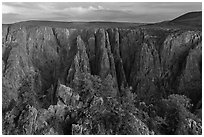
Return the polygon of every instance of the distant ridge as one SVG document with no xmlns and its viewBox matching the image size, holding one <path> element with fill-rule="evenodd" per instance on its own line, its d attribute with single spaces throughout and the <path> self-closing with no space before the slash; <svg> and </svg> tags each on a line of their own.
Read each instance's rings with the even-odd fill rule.
<svg viewBox="0 0 204 137">
<path fill-rule="evenodd" d="M 35 20 L 28 20 L 30 21 L 15 22 L 17 23 L 9 24 L 2 24 L 5 25 L 15 25 L 32 26 L 48 26 L 52 27 L 69 28 L 78 28 L 76 29 L 82 28 L 80 29 L 87 28 L 112 28 L 119 27 L 123 28 L 136 27 L 142 25 L 144 25 L 144 23 L 140 23 L 124 22 L 115 22 L 99 21 L 83 22 L 67 22 L 55 21 L 51 21 Z"/>
<path fill-rule="evenodd" d="M 202 11 L 198 11 L 196 12 L 190 12 L 180 16 L 176 18 L 169 22 L 174 23 L 185 25 L 194 26 L 196 26 L 201 27 L 202 25 Z"/>
<path fill-rule="evenodd" d="M 65 22 L 59 21 L 53 21 L 35 20 L 31 20 L 18 22 L 11 24 L 2 24 L 5 25 L 15 25 L 32 26 L 48 26 L 52 27 L 69 28 L 75 28 L 79 29 L 88 28 L 117 28 L 115 27 L 122 28 L 136 28 L 140 26 L 146 27 L 151 26 L 160 27 L 177 28 L 175 27 L 185 29 L 185 28 L 190 29 L 196 29 L 201 30 L 202 28 L 202 11 L 197 11 L 195 12 L 189 12 L 178 17 L 172 20 L 168 20 L 160 22 L 150 23 L 143 23 L 125 22 L 99 21 L 92 21 L 88 22 L 82 21 Z"/>
</svg>

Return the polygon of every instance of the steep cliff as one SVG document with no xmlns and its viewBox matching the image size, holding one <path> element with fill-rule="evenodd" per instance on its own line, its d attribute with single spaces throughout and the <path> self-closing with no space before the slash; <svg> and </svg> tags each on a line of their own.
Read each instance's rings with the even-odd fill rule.
<svg viewBox="0 0 204 137">
<path fill-rule="evenodd" d="M 47 109 L 50 105 L 56 105 L 59 100 L 58 95 L 60 92 L 59 88 L 63 88 L 59 84 L 65 85 L 74 89 L 77 82 L 81 74 L 89 74 L 98 76 L 102 81 L 109 79 L 110 83 L 112 87 L 111 92 L 106 94 L 112 97 L 118 97 L 127 96 L 125 88 L 130 88 L 139 101 L 143 101 L 147 104 L 155 103 L 160 98 L 166 97 L 171 94 L 180 94 L 185 95 L 191 99 L 195 109 L 201 109 L 199 103 L 202 99 L 202 33 L 198 30 L 191 30 L 175 29 L 164 27 L 152 27 L 140 26 L 132 28 L 128 28 L 118 27 L 120 28 L 89 27 L 84 29 L 73 27 L 74 28 L 56 27 L 51 25 L 23 24 L 3 25 L 2 38 L 2 74 L 3 115 L 12 109 L 12 102 L 19 102 L 22 91 L 21 87 L 25 84 L 24 80 L 28 74 L 31 78 L 30 82 L 32 88 L 28 91 L 33 94 L 36 109 L 41 108 Z M 31 106 L 27 109 L 31 110 L 31 117 L 35 117 L 37 111 Z M 65 131 L 55 131 L 59 134 L 63 134 Z M 67 103 L 66 97 L 60 97 Z M 54 132 L 50 127 L 50 134 Z M 76 93 L 80 95 L 83 93 Z"/>
</svg>

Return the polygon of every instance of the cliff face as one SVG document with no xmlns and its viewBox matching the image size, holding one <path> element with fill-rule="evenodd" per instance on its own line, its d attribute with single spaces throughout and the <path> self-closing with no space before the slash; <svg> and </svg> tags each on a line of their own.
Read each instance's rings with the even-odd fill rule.
<svg viewBox="0 0 204 137">
<path fill-rule="evenodd" d="M 202 46 L 201 31 L 175 31 L 167 29 L 158 29 L 139 27 L 134 29 L 112 28 L 99 28 L 77 29 L 55 28 L 46 26 L 16 25 L 3 25 L 2 45 L 3 97 L 3 108 L 7 108 L 9 103 L 12 99 L 17 100 L 18 93 L 18 89 L 21 85 L 21 80 L 29 73 L 37 73 L 38 77 L 35 81 L 38 90 L 36 92 L 38 97 L 48 94 L 47 92 L 51 92 L 53 98 L 55 98 L 56 87 L 58 82 L 67 86 L 71 86 L 72 81 L 77 74 L 81 72 L 89 72 L 93 75 L 97 75 L 104 79 L 109 75 L 112 77 L 114 85 L 118 92 L 117 95 L 121 94 L 121 87 L 132 87 L 134 92 L 137 93 L 139 99 L 148 103 L 158 95 L 158 92 L 168 88 L 168 92 L 161 94 L 183 93 L 191 98 L 195 105 L 201 97 Z"/>
</svg>

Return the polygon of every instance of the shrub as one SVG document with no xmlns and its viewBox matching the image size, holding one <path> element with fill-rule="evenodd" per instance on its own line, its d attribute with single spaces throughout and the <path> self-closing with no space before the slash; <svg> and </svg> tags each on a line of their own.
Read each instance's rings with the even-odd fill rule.
<svg viewBox="0 0 204 137">
<path fill-rule="evenodd" d="M 118 90 L 113 87 L 114 83 L 110 81 L 112 78 L 109 74 L 108 77 L 103 80 L 96 76 L 93 76 L 89 74 L 84 74 L 82 73 L 75 82 L 75 89 L 79 92 L 81 100 L 84 102 L 83 112 L 82 110 L 83 115 L 73 127 L 73 133 L 80 134 L 150 134 L 148 127 L 139 119 L 133 113 L 137 110 L 134 106 L 134 96 L 128 88 L 124 88 L 122 89 L 125 94 L 120 98 L 117 98 L 116 93 L 114 93 Z"/>
<path fill-rule="evenodd" d="M 162 103 L 161 108 L 163 111 L 163 116 L 162 116 L 165 121 L 166 124 L 161 125 L 161 132 L 165 133 L 166 134 L 201 134 L 201 127 L 199 126 L 201 122 L 196 116 L 189 111 L 190 107 L 192 106 L 190 103 L 190 99 L 183 95 L 171 94 L 173 95 L 168 96 L 168 98 L 167 99 L 163 99 L 161 103 Z M 194 125 L 190 125 L 189 122 L 190 121 L 194 120 Z M 198 130 L 199 131 L 194 131 L 194 130 Z M 193 126 L 195 127 L 192 127 Z"/>
</svg>

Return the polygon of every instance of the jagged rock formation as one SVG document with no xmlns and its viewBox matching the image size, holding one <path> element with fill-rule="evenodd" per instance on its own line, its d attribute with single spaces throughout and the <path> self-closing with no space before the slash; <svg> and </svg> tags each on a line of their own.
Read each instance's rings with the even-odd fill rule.
<svg viewBox="0 0 204 137">
<path fill-rule="evenodd" d="M 201 109 L 202 91 L 202 33 L 198 30 L 181 30 L 163 27 L 159 28 L 141 26 L 134 28 L 86 28 L 82 29 L 72 28 L 60 28 L 49 26 L 45 26 L 25 24 L 15 24 L 13 25 L 3 25 L 2 38 L 2 75 L 3 115 L 9 120 L 14 121 L 18 127 L 25 125 L 26 130 L 15 134 L 31 134 L 35 131 L 36 134 L 69 134 L 74 131 L 83 133 L 75 130 L 81 126 L 85 126 L 83 124 L 75 123 L 70 131 L 66 131 L 63 126 L 67 121 L 65 115 L 72 110 L 77 109 L 83 106 L 80 98 L 82 93 L 74 89 L 74 84 L 76 84 L 81 74 L 89 74 L 98 76 L 102 80 L 108 80 L 112 88 L 106 95 L 110 97 L 118 97 L 127 95 L 122 88 L 131 87 L 132 91 L 137 95 L 137 99 L 148 104 L 154 103 L 159 97 L 166 97 L 171 94 L 181 94 L 185 95 L 191 99 L 195 109 Z M 15 105 L 11 102 L 19 102 L 21 95 L 26 96 L 22 90 L 28 90 L 21 87 L 26 84 L 23 80 L 27 75 L 31 76 L 28 83 L 30 82 L 29 91 L 33 94 L 34 106 L 32 103 L 17 111 L 21 114 L 13 114 L 13 111 L 21 105 L 19 104 Z M 132 118 L 133 130 L 135 125 L 141 122 L 130 112 L 130 121 Z M 95 96 L 92 102 L 103 102 L 99 97 Z M 63 119 L 51 121 L 51 117 L 60 117 L 61 114 Z M 74 108 L 64 109 L 71 106 Z M 97 103 L 93 103 L 92 105 L 97 105 Z"/>
</svg>

